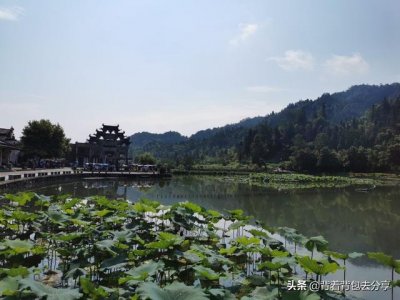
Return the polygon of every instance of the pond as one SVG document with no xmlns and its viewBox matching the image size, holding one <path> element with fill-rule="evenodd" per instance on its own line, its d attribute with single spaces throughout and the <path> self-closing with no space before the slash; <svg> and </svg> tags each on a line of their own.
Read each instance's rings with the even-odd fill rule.
<svg viewBox="0 0 400 300">
<path fill-rule="evenodd" d="M 216 177 L 202 176 L 176 176 L 168 180 L 139 180 L 132 181 L 113 179 L 90 179 L 62 182 L 44 186 L 36 186 L 28 189 L 45 195 L 56 194 L 71 194 L 78 197 L 83 197 L 93 195 L 103 195 L 113 198 L 124 198 L 128 200 L 135 201 L 143 197 L 156 200 L 162 203 L 167 204 L 188 200 L 199 204 L 207 208 L 223 211 L 227 209 L 243 209 L 246 213 L 271 226 L 284 226 L 296 228 L 299 232 L 307 236 L 323 235 L 328 241 L 331 250 L 342 252 L 356 252 L 381 251 L 400 259 L 400 236 L 398 232 L 400 225 L 400 189 L 396 187 L 377 188 L 368 192 L 360 192 L 353 188 L 313 190 L 301 190 L 279 191 L 232 181 L 223 181 Z M 390 279 L 390 270 L 375 264 L 367 258 L 363 257 L 352 261 L 348 266 L 346 280 L 363 281 L 380 281 Z M 390 292 L 360 292 L 352 292 L 359 299 L 391 299 Z M 326 280 L 338 280 L 343 279 L 341 270 Z M 395 298 L 400 296 L 399 287 L 395 291 Z"/>
</svg>

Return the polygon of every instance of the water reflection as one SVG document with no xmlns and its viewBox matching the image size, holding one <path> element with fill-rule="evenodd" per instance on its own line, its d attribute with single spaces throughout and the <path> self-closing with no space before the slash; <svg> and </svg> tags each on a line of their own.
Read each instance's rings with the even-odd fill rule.
<svg viewBox="0 0 400 300">
<path fill-rule="evenodd" d="M 44 194 L 70 194 L 74 196 L 83 197 L 93 195 L 102 195 L 112 198 L 121 198 L 134 201 L 144 197 L 160 201 L 165 204 L 170 204 L 180 201 L 189 200 L 208 208 L 219 210 L 240 208 L 249 214 L 271 226 L 284 226 L 296 228 L 303 234 L 307 236 L 323 235 L 329 242 L 332 250 L 343 252 L 353 252 L 382 251 L 400 258 L 400 237 L 398 230 L 400 223 L 400 191 L 397 187 L 385 188 L 378 188 L 367 193 L 357 192 L 354 188 L 301 191 L 278 191 L 231 181 L 221 181 L 211 177 L 185 176 L 187 177 L 175 177 L 169 180 L 158 180 L 144 179 L 135 181 L 112 179 L 89 179 L 78 181 L 61 182 L 49 185 L 37 186 L 28 189 Z M 390 270 L 377 265 L 365 257 L 348 263 L 347 280 L 387 280 L 390 276 Z M 355 292 L 354 295 L 361 299 L 390 299 L 390 292 Z M 341 271 L 326 279 L 341 279 Z M 398 289 L 395 290 L 395 298 L 400 297 Z"/>
<path fill-rule="evenodd" d="M 362 252 L 371 251 L 382 251 L 399 257 L 400 236 L 398 230 L 400 223 L 400 192 L 398 188 L 378 188 L 368 193 L 358 192 L 353 188 L 303 191 L 278 191 L 231 181 L 220 181 L 210 177 L 192 177 L 175 177 L 170 180 L 157 180 L 145 179 L 132 181 L 113 179 L 91 179 L 53 184 L 31 189 L 44 194 L 56 194 L 65 193 L 81 197 L 97 194 L 113 198 L 122 198 L 134 201 L 144 197 L 156 200 L 166 204 L 187 200 L 195 202 L 205 207 L 219 210 L 240 208 L 262 221 L 272 226 L 286 226 L 296 228 L 306 236 L 323 235 L 329 240 L 332 249 L 345 252 L 358 251 Z"/>
</svg>

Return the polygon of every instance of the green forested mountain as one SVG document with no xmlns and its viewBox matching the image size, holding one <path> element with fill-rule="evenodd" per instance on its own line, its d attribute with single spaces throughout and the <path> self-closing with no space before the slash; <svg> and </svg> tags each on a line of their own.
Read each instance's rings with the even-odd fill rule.
<svg viewBox="0 0 400 300">
<path fill-rule="evenodd" d="M 345 91 L 331 94 L 327 93 L 324 94 L 315 100 L 303 100 L 289 105 L 279 113 L 274 113 L 266 117 L 268 120 L 268 124 L 272 126 L 282 125 L 293 121 L 297 117 L 311 118 L 320 111 L 323 105 L 326 113 L 326 120 L 333 123 L 344 121 L 363 116 L 366 111 L 374 104 L 381 102 L 385 98 L 392 99 L 400 95 L 400 83 L 393 83 L 395 84 L 379 85 L 360 85 L 354 86 Z M 302 111 L 304 115 L 299 116 L 297 111 Z"/>
<path fill-rule="evenodd" d="M 131 145 L 130 150 L 131 155 L 135 156 L 143 152 L 144 147 L 149 144 L 155 144 L 153 145 L 162 144 L 174 144 L 186 141 L 188 138 L 184 136 L 177 132 L 170 131 L 161 134 L 157 134 L 146 132 L 135 133 L 130 137 L 131 141 Z"/>
<path fill-rule="evenodd" d="M 134 144 L 135 147 L 142 147 L 147 144 L 152 142 L 167 143 L 177 143 L 188 140 L 187 139 L 187 137 L 183 136 L 180 133 L 176 132 L 171 131 L 161 134 L 155 134 L 147 132 L 145 132 L 137 133 L 131 136 L 131 140 Z"/>
<path fill-rule="evenodd" d="M 271 162 L 290 161 L 289 167 L 298 171 L 321 172 L 355 171 L 357 172 L 398 170 L 400 165 L 400 96 L 390 100 L 386 98 L 378 104 L 374 104 L 362 117 L 336 123 L 329 122 L 324 105 L 311 118 L 302 118 L 303 111 L 299 110 L 294 122 L 290 122 L 279 126 L 272 126 L 265 122 L 250 130 L 238 147 L 239 161 L 250 161 L 259 165 Z"/>
<path fill-rule="evenodd" d="M 188 138 L 176 132 L 168 132 L 161 134 L 155 134 L 146 132 L 136 133 L 131 136 L 131 141 L 130 154 L 134 157 L 144 152 L 149 152 L 159 159 L 163 160 L 167 160 L 173 163 L 180 162 L 185 159 L 185 160 L 194 158 L 203 160 L 207 156 L 214 159 L 221 156 L 224 151 L 236 146 L 244 135 L 247 129 L 252 128 L 264 120 L 264 117 L 246 118 L 237 124 L 232 124 L 219 128 L 208 129 L 197 132 Z M 205 154 L 202 156 L 203 150 Z"/>
<path fill-rule="evenodd" d="M 188 138 L 172 132 L 161 134 L 139 133 L 132 136 L 132 154 L 136 155 L 142 152 L 149 152 L 161 160 L 176 164 L 190 164 L 194 162 L 216 162 L 225 163 L 233 161 L 262 165 L 269 162 L 290 162 L 289 167 L 303 171 L 329 171 L 354 170 L 362 171 L 391 169 L 390 162 L 398 136 L 397 120 L 394 116 L 399 115 L 400 84 L 396 83 L 388 85 L 356 85 L 346 91 L 332 94 L 324 94 L 316 100 L 303 100 L 289 105 L 279 113 L 272 113 L 264 117 L 249 118 L 238 123 L 200 131 Z M 365 160 L 361 167 L 351 162 L 351 158 L 358 155 Z M 392 117 L 384 116 L 391 113 Z"/>
<path fill-rule="evenodd" d="M 247 118 L 243 120 L 242 120 L 238 123 L 226 125 L 227 126 L 216 128 L 203 130 L 199 131 L 191 136 L 190 135 L 190 139 L 195 140 L 203 140 L 209 138 L 218 133 L 225 130 L 234 129 L 247 128 L 251 128 L 257 125 L 263 121 L 265 117 L 255 117 L 251 118 Z"/>
</svg>

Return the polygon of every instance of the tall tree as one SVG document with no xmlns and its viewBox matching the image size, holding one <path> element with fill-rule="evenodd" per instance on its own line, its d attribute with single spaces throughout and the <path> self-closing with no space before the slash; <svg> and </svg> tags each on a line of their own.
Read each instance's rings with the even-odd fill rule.
<svg viewBox="0 0 400 300">
<path fill-rule="evenodd" d="M 63 128 L 58 124 L 53 124 L 48 120 L 42 119 L 40 120 L 29 121 L 27 126 L 24 127 L 21 139 L 23 152 L 26 158 L 63 158 L 68 151 L 70 139 L 66 138 Z"/>
<path fill-rule="evenodd" d="M 156 159 L 155 158 L 151 153 L 147 152 L 146 152 L 139 155 L 135 158 L 135 161 L 141 164 L 151 164 L 151 165 L 156 163 Z"/>
<path fill-rule="evenodd" d="M 325 147 L 321 149 L 321 150 L 318 157 L 317 166 L 318 170 L 324 172 L 336 172 L 340 170 L 341 168 L 341 164 L 335 152 L 331 150 L 327 147 Z"/>
<path fill-rule="evenodd" d="M 295 152 L 293 156 L 291 156 L 291 163 L 294 170 L 301 171 L 313 172 L 316 170 L 317 158 L 315 154 L 311 151 L 308 149 L 303 149 L 305 150 L 300 150 Z"/>
</svg>

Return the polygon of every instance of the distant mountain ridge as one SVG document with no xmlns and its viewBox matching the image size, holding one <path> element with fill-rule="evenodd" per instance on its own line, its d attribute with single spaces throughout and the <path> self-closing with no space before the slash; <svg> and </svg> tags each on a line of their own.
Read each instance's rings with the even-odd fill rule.
<svg viewBox="0 0 400 300">
<path fill-rule="evenodd" d="M 237 123 L 227 125 L 215 128 L 202 130 L 197 132 L 189 137 L 186 137 L 177 132 L 170 131 L 162 134 L 154 134 L 146 132 L 136 133 L 131 136 L 132 145 L 130 150 L 132 155 L 134 156 L 142 152 L 149 152 L 155 155 L 157 158 L 173 160 L 185 156 L 192 156 L 200 159 L 207 156 L 218 156 L 242 142 L 249 129 L 254 128 L 264 123 L 272 127 L 277 127 L 289 124 L 300 117 L 308 120 L 312 118 L 322 110 L 324 111 L 327 121 L 334 124 L 362 117 L 372 106 L 380 103 L 385 99 L 393 99 L 400 96 L 400 83 L 392 83 L 394 84 L 376 85 L 369 85 L 363 84 L 350 87 L 348 90 L 331 94 L 326 93 L 314 100 L 301 100 L 295 103 L 290 104 L 278 113 L 272 113 L 266 116 L 262 116 L 251 118 L 247 118 Z"/>
<path fill-rule="evenodd" d="M 385 98 L 392 99 L 398 97 L 400 94 L 400 83 L 392 83 L 394 84 L 378 85 L 358 85 L 350 87 L 348 90 L 331 94 L 325 93 L 315 100 L 301 100 L 293 104 L 289 104 L 288 106 L 278 113 L 271 114 L 265 117 L 270 126 L 276 126 L 291 120 L 293 112 L 300 109 L 304 110 L 307 118 L 318 112 L 320 108 L 324 105 L 326 110 L 327 120 L 333 123 L 339 123 L 339 122 L 361 117 L 372 105 L 377 104 L 384 100 Z"/>
<path fill-rule="evenodd" d="M 184 141 L 188 139 L 186 136 L 184 136 L 177 132 L 171 131 L 169 131 L 161 134 L 157 134 L 146 132 L 141 132 L 133 134 L 130 138 L 131 138 L 131 142 L 137 147 L 142 147 L 149 143 L 154 142 L 169 143 L 167 144 L 174 143 L 178 143 Z"/>
<path fill-rule="evenodd" d="M 130 137 L 133 147 L 139 149 L 149 144 L 156 143 L 163 143 L 168 144 L 179 143 L 187 141 L 190 139 L 193 140 L 202 140 L 208 138 L 213 135 L 219 131 L 223 128 L 236 128 L 240 127 L 247 128 L 251 128 L 257 125 L 264 120 L 265 117 L 258 116 L 260 117 L 247 118 L 242 120 L 237 123 L 226 125 L 222 127 L 218 127 L 199 131 L 189 137 L 183 135 L 178 132 L 174 131 L 169 131 L 164 133 L 160 133 L 140 132 L 134 134 Z"/>
</svg>

